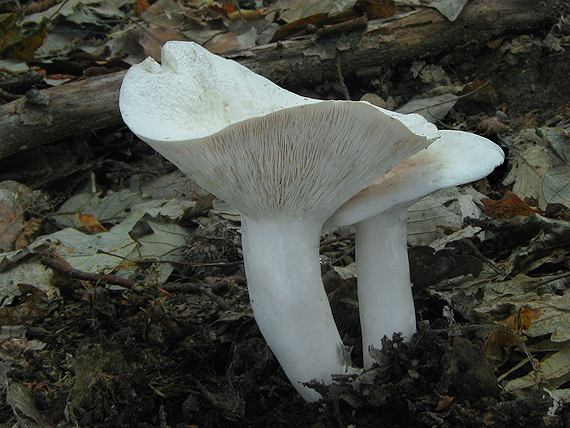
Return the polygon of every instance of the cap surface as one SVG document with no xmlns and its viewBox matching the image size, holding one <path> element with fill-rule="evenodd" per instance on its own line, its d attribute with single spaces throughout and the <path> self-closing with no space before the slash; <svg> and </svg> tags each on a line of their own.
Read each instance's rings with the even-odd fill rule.
<svg viewBox="0 0 570 428">
<path fill-rule="evenodd" d="M 428 147 L 398 165 L 370 186 L 360 192 L 340 207 L 326 222 L 327 227 L 342 226 L 357 223 L 400 204 L 411 204 L 437 190 L 474 181 L 486 176 L 504 161 L 504 154 L 500 147 L 491 141 L 478 135 L 465 132 L 441 130 L 441 137 Z"/>
<path fill-rule="evenodd" d="M 209 134 L 230 124 L 255 116 L 264 115 L 284 108 L 317 102 L 309 98 L 299 96 L 281 88 L 265 78 L 256 74 L 234 61 L 228 60 L 212 54 L 194 42 L 167 42 L 161 50 L 161 65 L 149 57 L 141 63 L 130 68 L 123 81 L 120 92 L 119 105 L 125 123 L 139 136 L 146 139 L 175 141 L 201 137 Z"/>
</svg>

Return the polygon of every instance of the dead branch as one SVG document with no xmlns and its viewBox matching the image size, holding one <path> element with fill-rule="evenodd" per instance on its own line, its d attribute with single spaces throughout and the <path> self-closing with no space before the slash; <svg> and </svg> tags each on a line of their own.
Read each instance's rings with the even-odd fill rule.
<svg viewBox="0 0 570 428">
<path fill-rule="evenodd" d="M 386 19 L 367 22 L 365 29 L 336 34 L 327 33 L 325 37 L 314 36 L 269 44 L 225 55 L 286 88 L 297 88 L 329 80 L 337 81 L 339 66 L 344 75 L 372 76 L 377 74 L 381 68 L 403 62 L 456 52 L 471 56 L 487 42 L 507 32 L 528 32 L 544 28 L 557 18 L 562 0 L 547 0 L 540 2 L 532 0 L 472 0 L 454 22 L 450 22 L 433 8 L 419 9 Z M 35 95 L 0 106 L 0 158 L 34 147 L 85 131 L 92 131 L 122 123 L 118 109 L 118 91 L 125 72 L 69 83 L 42 91 L 39 97 Z"/>
</svg>

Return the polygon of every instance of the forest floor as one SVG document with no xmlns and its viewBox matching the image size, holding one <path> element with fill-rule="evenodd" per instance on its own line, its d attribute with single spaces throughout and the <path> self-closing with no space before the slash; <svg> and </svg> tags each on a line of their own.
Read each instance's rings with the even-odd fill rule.
<svg viewBox="0 0 570 428">
<path fill-rule="evenodd" d="M 324 82 L 317 88 L 303 88 L 303 94 L 319 98 L 343 98 L 346 90 L 354 100 L 371 93 L 396 107 L 444 85 L 464 88 L 451 109 L 437 124 L 439 128 L 458 129 L 483 134 L 504 148 L 508 160 L 490 176 L 452 194 L 440 194 L 434 201 L 455 224 L 426 224 L 408 248 L 419 332 L 407 342 L 395 335 L 376 355 L 381 363 L 360 376 L 358 390 L 345 378 L 329 388 L 320 388 L 322 402 L 307 405 L 290 384 L 258 330 L 249 303 L 240 245 L 239 215 L 192 184 L 123 125 L 70 138 L 0 159 L 0 179 L 4 191 L 25 195 L 25 206 L 2 207 L 1 223 L 22 221 L 17 236 L 37 246 L 16 245 L 14 240 L 0 240 L 0 284 L 2 288 L 0 358 L 0 427 L 316 427 L 570 427 L 570 321 L 570 203 L 570 174 L 561 174 L 555 190 L 544 188 L 548 170 L 570 171 L 570 27 L 565 17 L 553 26 L 528 34 L 508 34 L 467 55 L 448 55 L 395 65 L 374 79 L 344 76 L 344 83 Z M 348 273 L 354 261 L 354 234 L 350 228 L 323 231 L 321 244 L 322 274 L 344 343 L 351 347 L 353 364 L 362 364 L 356 279 Z M 81 245 L 91 245 L 104 260 L 86 256 L 83 265 L 71 265 L 69 254 L 79 255 Z M 106 277 L 90 274 L 85 264 L 109 263 L 109 258 L 117 261 Z M 141 238 L 139 251 L 108 253 L 136 235 Z M 457 202 L 467 200 L 478 208 L 478 218 L 465 218 Z M 112 233 L 114 240 L 106 246 L 92 237 Z M 145 241 L 145 227 L 154 228 L 155 241 Z M 162 259 L 150 258 L 155 245 L 167 245 L 159 248 Z M 437 238 L 449 238 L 442 246 L 429 246 Z M 133 218 L 134 206 L 144 208 Z M 550 200 L 548 189 L 558 197 Z"/>
</svg>

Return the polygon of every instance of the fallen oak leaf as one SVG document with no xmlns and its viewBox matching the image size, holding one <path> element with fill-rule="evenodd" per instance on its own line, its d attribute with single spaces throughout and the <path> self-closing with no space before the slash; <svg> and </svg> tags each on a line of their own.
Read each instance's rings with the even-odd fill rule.
<svg viewBox="0 0 570 428">
<path fill-rule="evenodd" d="M 508 190 L 500 201 L 495 201 L 489 198 L 483 198 L 482 201 L 484 205 L 485 214 L 491 217 L 507 219 L 520 215 L 525 216 L 535 213 L 542 215 L 544 214 L 540 209 L 531 207 L 514 193 L 509 191 Z"/>
</svg>

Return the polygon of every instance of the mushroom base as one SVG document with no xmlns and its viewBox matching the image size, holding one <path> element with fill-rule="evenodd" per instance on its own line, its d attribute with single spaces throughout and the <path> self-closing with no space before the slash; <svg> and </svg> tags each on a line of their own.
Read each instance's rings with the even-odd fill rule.
<svg viewBox="0 0 570 428">
<path fill-rule="evenodd" d="M 416 332 L 416 322 L 409 268 L 407 248 L 406 226 L 407 208 L 400 205 L 357 224 L 355 244 L 357 266 L 359 306 L 362 331 L 364 368 L 370 368 L 374 362 L 369 352 L 370 347 L 382 349 L 382 338 L 386 336 L 391 339 L 394 333 L 401 332 L 404 337 L 410 337 Z"/>
</svg>

